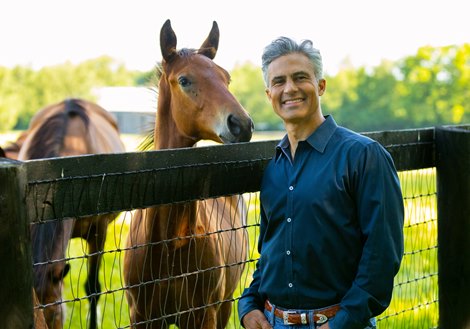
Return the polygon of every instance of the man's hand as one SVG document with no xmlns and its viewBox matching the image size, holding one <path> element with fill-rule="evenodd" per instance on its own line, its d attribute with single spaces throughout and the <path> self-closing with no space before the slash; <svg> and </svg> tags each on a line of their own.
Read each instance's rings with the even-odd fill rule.
<svg viewBox="0 0 470 329">
<path fill-rule="evenodd" d="M 244 316 L 242 320 L 244 325 L 245 329 L 272 329 L 272 327 L 267 320 L 264 314 L 259 310 L 252 310 Z"/>
</svg>

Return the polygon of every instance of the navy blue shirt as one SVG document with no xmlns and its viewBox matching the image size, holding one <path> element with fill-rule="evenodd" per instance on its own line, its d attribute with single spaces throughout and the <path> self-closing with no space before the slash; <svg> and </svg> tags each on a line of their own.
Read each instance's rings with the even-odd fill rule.
<svg viewBox="0 0 470 329">
<path fill-rule="evenodd" d="M 373 140 L 337 125 L 330 115 L 306 141 L 299 142 L 293 161 L 291 157 L 287 135 L 277 146 L 275 155 L 266 168 L 260 191 L 261 217 L 258 250 L 260 255 L 251 285 L 244 292 L 238 304 L 240 321 L 245 314 L 254 309 L 263 310 L 264 301 L 268 299 L 277 306 L 289 309 L 316 309 L 340 303 L 341 309 L 329 323 L 331 329 L 362 328 L 367 326 L 369 319 L 383 312 L 391 301 L 394 277 L 398 271 L 403 253 L 403 232 L 404 210 L 399 180 L 391 156 L 380 144 Z"/>
</svg>

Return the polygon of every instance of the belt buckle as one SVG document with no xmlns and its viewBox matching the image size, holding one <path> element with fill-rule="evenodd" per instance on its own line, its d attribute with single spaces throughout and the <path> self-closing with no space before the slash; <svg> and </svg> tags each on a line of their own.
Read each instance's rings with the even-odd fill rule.
<svg viewBox="0 0 470 329">
<path fill-rule="evenodd" d="M 294 311 L 288 310 L 284 310 L 283 313 L 283 321 L 284 325 L 291 325 L 296 323 L 289 322 L 288 316 L 290 315 L 288 314 L 296 314 L 296 312 Z"/>
<path fill-rule="evenodd" d="M 325 315 L 320 313 L 316 313 L 318 314 L 314 314 L 319 318 L 316 322 L 318 324 L 322 324 L 327 322 L 328 321 L 328 317 Z"/>
</svg>

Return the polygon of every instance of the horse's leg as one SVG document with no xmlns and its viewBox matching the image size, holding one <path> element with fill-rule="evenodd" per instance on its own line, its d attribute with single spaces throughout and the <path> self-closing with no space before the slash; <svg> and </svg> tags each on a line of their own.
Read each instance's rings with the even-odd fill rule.
<svg viewBox="0 0 470 329">
<path fill-rule="evenodd" d="M 86 239 L 88 244 L 88 251 L 92 256 L 88 256 L 88 275 L 85 284 L 85 289 L 89 302 L 89 329 L 97 329 L 97 306 L 99 295 L 101 292 L 101 286 L 99 280 L 99 271 L 102 255 L 101 251 L 103 251 L 107 232 L 108 219 L 104 216 L 98 216 L 90 226 Z"/>
<path fill-rule="evenodd" d="M 227 325 L 228 321 L 229 321 L 232 309 L 232 302 L 224 302 L 220 307 L 217 314 L 217 329 L 224 329 Z"/>
</svg>

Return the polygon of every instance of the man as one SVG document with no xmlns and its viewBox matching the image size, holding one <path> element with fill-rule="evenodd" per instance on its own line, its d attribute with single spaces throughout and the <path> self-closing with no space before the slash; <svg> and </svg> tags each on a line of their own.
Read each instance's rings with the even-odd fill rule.
<svg viewBox="0 0 470 329">
<path fill-rule="evenodd" d="M 288 38 L 282 37 L 275 40 L 265 48 L 262 58 L 262 68 L 268 97 L 276 114 L 282 119 L 287 133 L 277 147 L 275 155 L 265 170 L 260 192 L 261 218 L 258 248 L 260 255 L 251 285 L 244 292 L 238 304 L 240 321 L 246 329 L 290 328 L 353 329 L 375 328 L 375 317 L 387 308 L 391 300 L 394 277 L 398 272 L 403 252 L 403 201 L 397 173 L 389 153 L 377 142 L 337 125 L 331 116 L 323 117 L 320 100 L 326 89 L 321 55 L 308 39 L 299 44 Z"/>
</svg>

